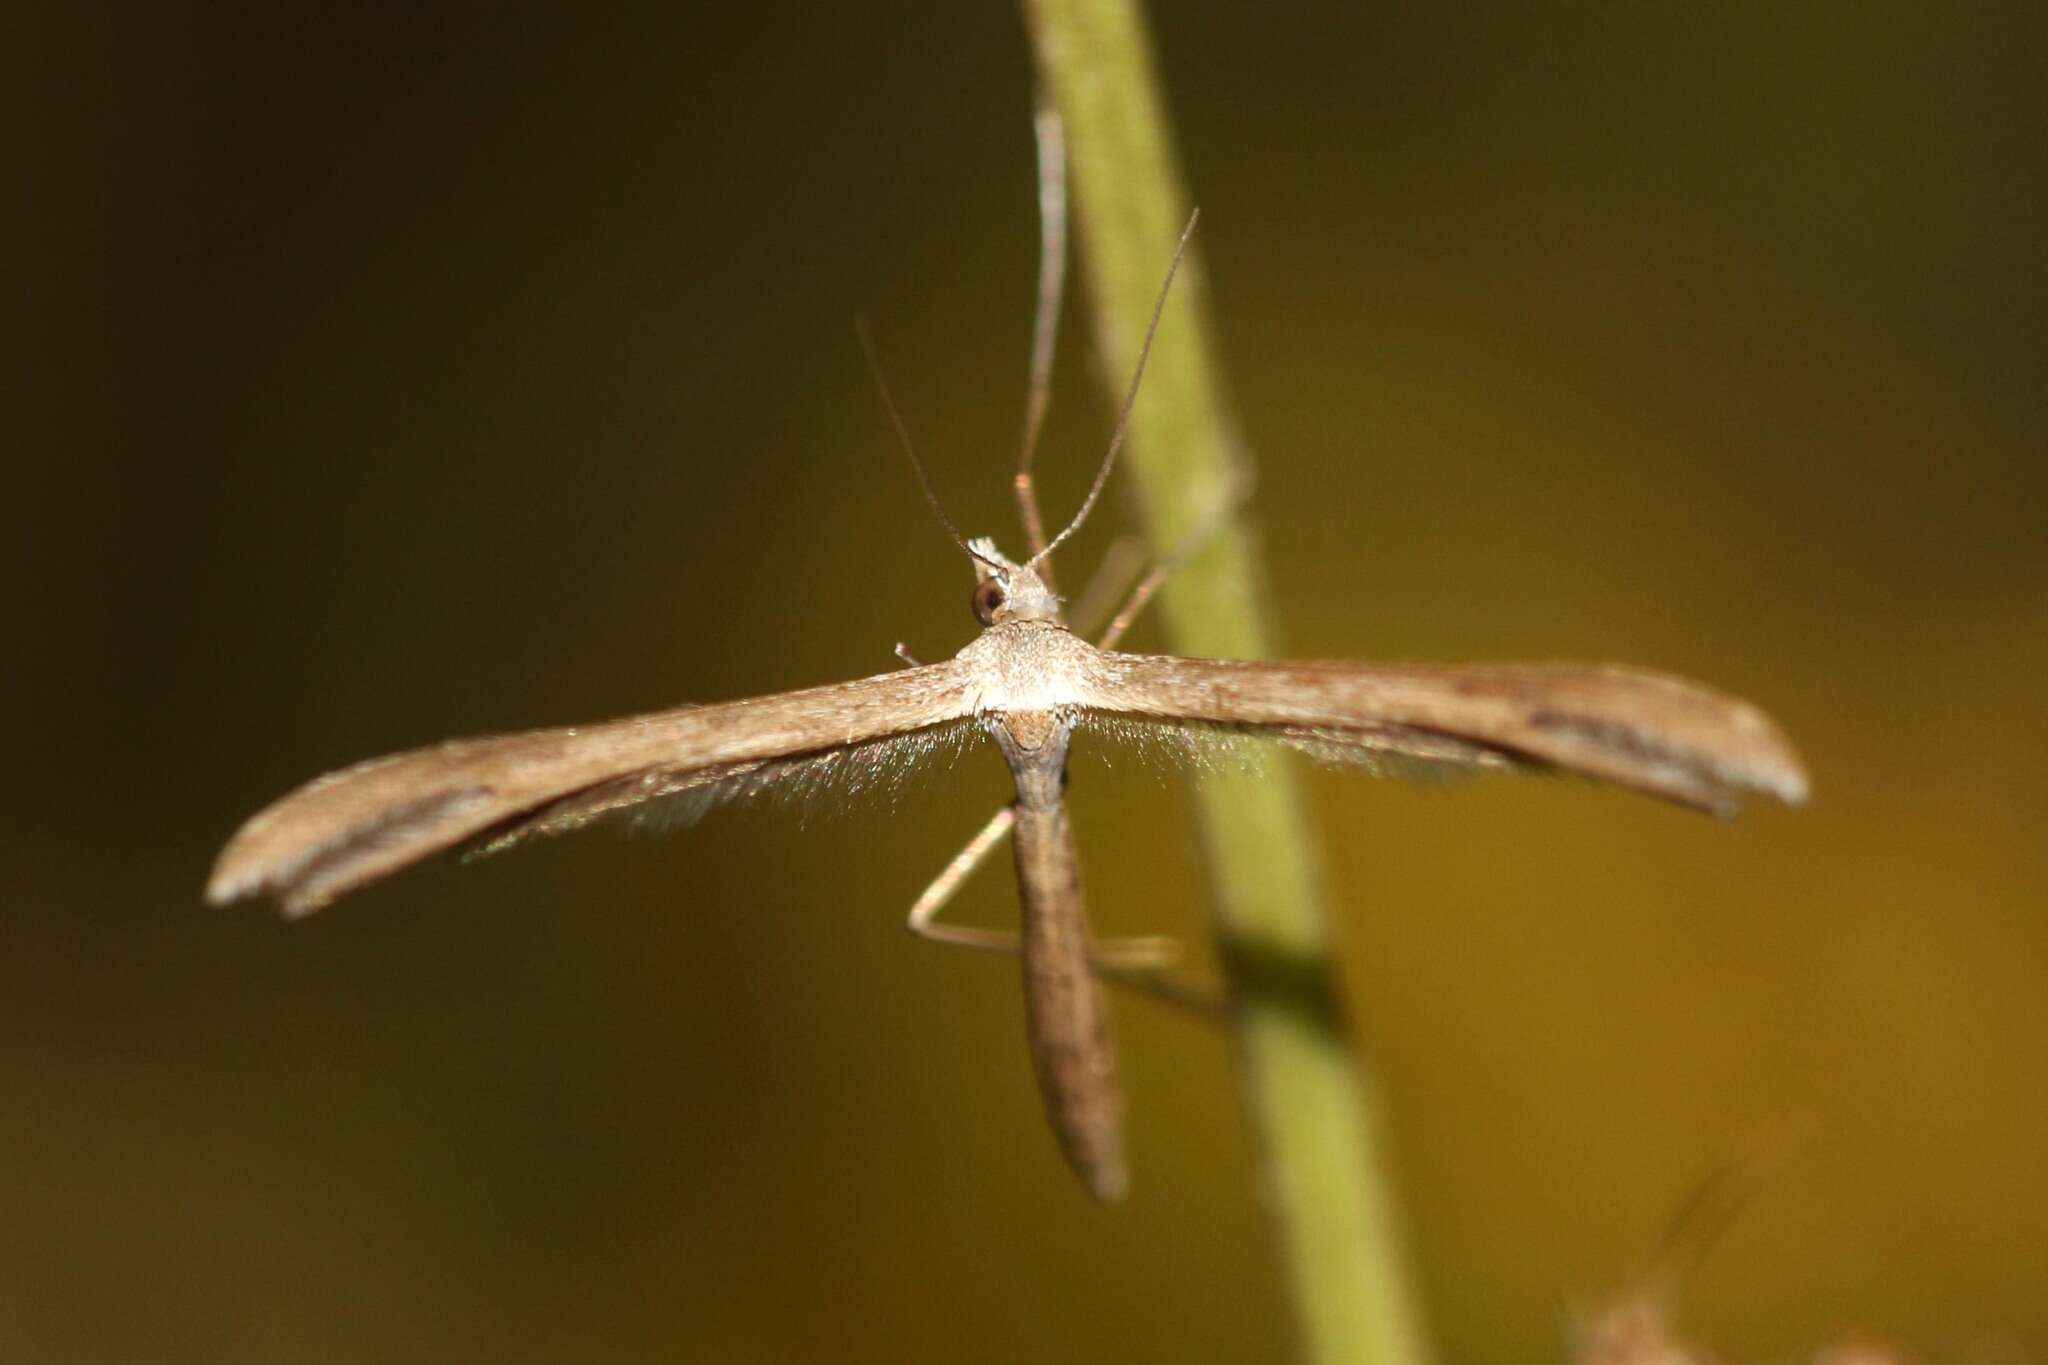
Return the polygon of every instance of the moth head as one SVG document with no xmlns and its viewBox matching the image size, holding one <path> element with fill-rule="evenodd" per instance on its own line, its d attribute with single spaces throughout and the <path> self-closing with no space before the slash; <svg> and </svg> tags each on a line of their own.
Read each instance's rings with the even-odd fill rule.
<svg viewBox="0 0 2048 1365">
<path fill-rule="evenodd" d="M 1015 564 L 997 551 L 991 539 L 982 537 L 967 542 L 977 579 L 971 603 L 977 620 L 985 627 L 1014 621 L 1060 623 L 1059 600 L 1032 566 Z"/>
</svg>

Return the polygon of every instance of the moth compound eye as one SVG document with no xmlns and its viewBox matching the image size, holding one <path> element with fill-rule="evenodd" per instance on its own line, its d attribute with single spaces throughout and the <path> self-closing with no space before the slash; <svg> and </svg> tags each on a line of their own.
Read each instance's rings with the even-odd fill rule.
<svg viewBox="0 0 2048 1365">
<path fill-rule="evenodd" d="M 975 588 L 972 600 L 973 611 L 978 620 L 985 626 L 993 624 L 995 615 L 1005 604 L 1007 595 L 1001 584 L 993 579 L 985 579 Z"/>
</svg>

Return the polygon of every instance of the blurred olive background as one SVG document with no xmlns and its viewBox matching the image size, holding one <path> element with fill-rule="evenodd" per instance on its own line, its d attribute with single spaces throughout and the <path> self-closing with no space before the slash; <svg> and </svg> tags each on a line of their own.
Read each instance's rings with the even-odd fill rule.
<svg viewBox="0 0 2048 1365">
<path fill-rule="evenodd" d="M 1117 1005 L 1137 1187 L 1126 1209 L 1093 1208 L 1063 1169 L 1036 1109 L 1011 964 L 916 943 L 899 929 L 907 904 L 1005 792 L 1000 762 L 977 748 L 892 808 L 727 811 L 666 838 L 597 831 L 478 864 L 434 863 L 305 924 L 198 904 L 210 858 L 240 819 L 291 785 L 347 761 L 448 736 L 607 716 L 864 675 L 968 640 L 970 575 L 918 499 L 866 380 L 849 322 L 865 312 L 956 519 L 1016 542 L 1006 483 L 1020 409 L 1036 238 L 1026 43 L 1007 6 L 34 7 L 5 56 L 16 189 L 8 218 L 6 911 L 0 986 L 0 1360 L 34 1362 L 1274 1359 L 1290 1344 L 1226 1039 L 1138 1000 Z M 2043 856 L 2048 577 L 2040 10 L 1882 4 L 1767 7 L 1165 6 L 1157 34 L 1233 381 L 1262 472 L 1256 505 L 1291 653 L 1334 658 L 1619 657 L 1699 676 L 1769 705 L 1811 761 L 1814 803 L 1722 824 L 1584 785 L 1480 781 L 1438 790 L 1315 774 L 1358 1037 L 1377 1072 L 1433 1330 L 1446 1362 L 1561 1359 L 1573 1311 L 1625 1286 L 1698 1180 L 1759 1145 L 1783 1155 L 1685 1295 L 1686 1322 L 1733 1359 L 1794 1360 L 1846 1327 L 1908 1340 L 1934 1360 L 2041 1359 L 2048 1348 L 2048 863 Z M 1202 936 L 1202 879 L 1179 776 L 1084 756 L 1073 792 L 1100 928 Z M 1109 426 L 1082 317 L 1073 315 L 1044 459 L 1051 508 L 1073 507 Z M 1015 894 L 1001 871 L 974 882 L 961 916 L 1004 923 Z M 1099 515 L 1067 562 L 1076 579 L 1132 508 Z"/>
</svg>

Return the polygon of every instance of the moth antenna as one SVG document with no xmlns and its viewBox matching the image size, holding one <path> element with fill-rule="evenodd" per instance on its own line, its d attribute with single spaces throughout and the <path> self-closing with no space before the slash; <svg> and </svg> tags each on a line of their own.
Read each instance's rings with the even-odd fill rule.
<svg viewBox="0 0 2048 1365">
<path fill-rule="evenodd" d="M 900 445 L 912 468 L 928 504 L 945 530 L 963 552 L 993 569 L 1005 568 L 973 548 L 959 530 L 942 505 L 929 478 L 926 467 L 916 451 L 905 421 L 890 391 L 878 353 L 869 333 L 865 318 L 856 317 L 854 325 L 873 380 L 899 440 Z"/>
<path fill-rule="evenodd" d="M 1780 1164 L 1793 1137 L 1783 1132 L 1769 1135 L 1763 1142 L 1713 1171 L 1692 1190 L 1678 1210 L 1657 1249 L 1643 1272 L 1643 1289 L 1656 1298 L 1668 1298 L 1695 1273 L 1769 1177 L 1771 1167 Z"/>
<path fill-rule="evenodd" d="M 1170 288 L 1199 219 L 1199 208 L 1195 208 L 1182 234 L 1156 300 L 1131 380 L 1106 455 L 1081 506 L 1070 523 L 1027 561 L 1027 567 L 1037 565 L 1081 526 L 1097 501 L 1105 485 L 1123 440 L 1153 342 Z"/>
<path fill-rule="evenodd" d="M 1061 117 L 1041 87 L 1034 121 L 1039 167 L 1040 257 L 1026 405 L 1014 486 L 1024 526 L 1027 552 L 1035 556 L 1046 547 L 1046 536 L 1035 488 L 1033 464 L 1050 398 L 1051 380 L 1066 272 L 1068 227 L 1065 141 Z"/>
</svg>

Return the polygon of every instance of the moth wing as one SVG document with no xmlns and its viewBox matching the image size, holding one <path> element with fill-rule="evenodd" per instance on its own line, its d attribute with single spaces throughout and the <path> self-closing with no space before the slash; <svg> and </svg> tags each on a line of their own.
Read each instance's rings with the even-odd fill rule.
<svg viewBox="0 0 2048 1365">
<path fill-rule="evenodd" d="M 217 904 L 258 895 L 276 898 L 289 915 L 306 914 L 355 889 L 456 844 L 509 831 L 566 829 L 639 802 L 742 779 L 779 765 L 946 726 L 971 714 L 972 703 L 962 666 L 952 660 L 836 685 L 707 706 L 686 707 L 594 725 L 561 727 L 456 741 L 376 759 L 315 779 L 249 819 L 223 849 L 208 883 L 207 898 Z"/>
<path fill-rule="evenodd" d="M 1730 815 L 1746 795 L 1759 794 L 1797 805 L 1808 793 L 1803 765 L 1782 732 L 1760 708 L 1682 678 L 1617 665 L 1557 663 L 1445 666 L 1227 661 L 1104 652 L 1083 703 L 1092 711 L 1125 720 L 1187 723 L 1278 738 L 1330 759 L 1371 763 L 1387 756 L 1441 766 L 1568 771 L 1711 812 Z"/>
</svg>

